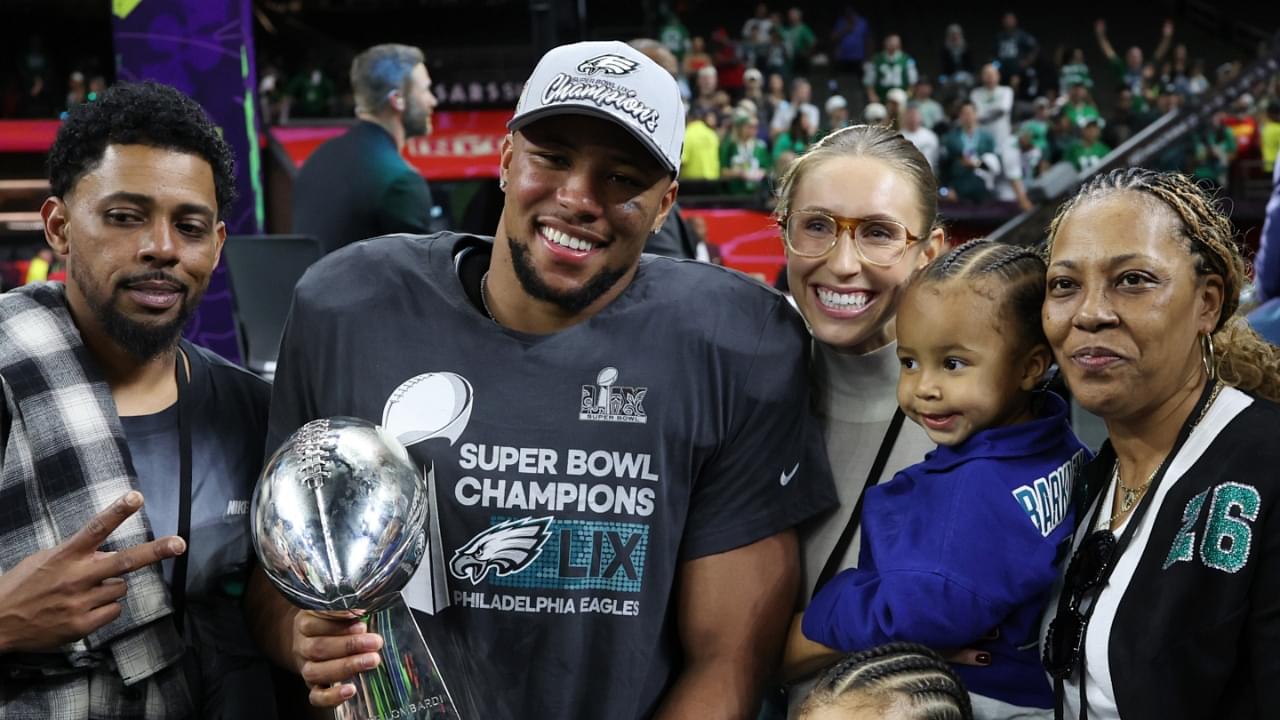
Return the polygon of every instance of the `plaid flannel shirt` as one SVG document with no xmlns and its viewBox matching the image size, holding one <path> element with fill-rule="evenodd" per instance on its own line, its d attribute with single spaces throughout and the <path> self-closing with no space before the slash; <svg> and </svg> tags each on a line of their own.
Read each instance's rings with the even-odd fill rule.
<svg viewBox="0 0 1280 720">
<path fill-rule="evenodd" d="M 0 376 L 9 428 L 0 442 L 0 573 L 11 571 L 22 559 L 69 538 L 112 502 L 136 486 L 126 444 L 112 396 L 71 319 L 62 284 L 41 282 L 0 295 Z M 193 705 L 180 659 L 185 649 L 172 621 L 168 592 L 157 565 L 148 565 L 125 576 L 128 586 L 120 617 L 54 654 L 0 655 L 0 720 L 15 718 L 175 718 L 190 715 Z M 152 536 L 143 511 L 126 520 L 101 548 L 106 551 L 120 550 L 148 540 Z"/>
</svg>

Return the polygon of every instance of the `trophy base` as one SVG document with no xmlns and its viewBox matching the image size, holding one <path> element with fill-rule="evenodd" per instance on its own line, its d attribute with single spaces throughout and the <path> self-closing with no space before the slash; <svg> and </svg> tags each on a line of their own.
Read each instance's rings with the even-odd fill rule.
<svg viewBox="0 0 1280 720">
<path fill-rule="evenodd" d="M 352 681 L 356 687 L 356 694 L 344 704 L 335 708 L 335 720 L 462 720 L 431 653 L 403 597 L 399 595 L 391 605 L 366 617 L 368 630 L 381 636 L 384 644 L 379 653 L 381 662 L 378 668 L 360 674 Z"/>
</svg>

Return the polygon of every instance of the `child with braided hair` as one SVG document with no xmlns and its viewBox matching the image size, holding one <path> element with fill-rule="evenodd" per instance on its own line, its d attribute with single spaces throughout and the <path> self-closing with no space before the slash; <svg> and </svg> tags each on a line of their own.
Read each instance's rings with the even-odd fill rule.
<svg viewBox="0 0 1280 720">
<path fill-rule="evenodd" d="M 859 567 L 839 573 L 818 591 L 803 616 L 802 631 L 809 640 L 848 653 L 895 641 L 910 641 L 936 648 L 972 647 L 986 654 L 990 664 L 956 670 L 972 693 L 975 718 L 1051 717 L 1053 696 L 1036 651 L 1040 617 L 1074 527 L 1071 500 L 1075 476 L 1091 456 L 1069 428 L 1066 403 L 1054 393 L 1038 390 L 1053 361 L 1040 321 L 1046 268 L 1035 250 L 977 239 L 959 247 L 916 272 L 908 282 L 898 312 L 899 406 L 939 447 L 921 462 L 897 473 L 891 481 L 866 490 Z"/>
<path fill-rule="evenodd" d="M 938 654 L 926 647 L 910 643 L 890 643 L 861 652 L 849 654 L 825 672 L 800 707 L 798 720 L 972 720 L 973 714 L 968 694 L 955 672 Z"/>
</svg>

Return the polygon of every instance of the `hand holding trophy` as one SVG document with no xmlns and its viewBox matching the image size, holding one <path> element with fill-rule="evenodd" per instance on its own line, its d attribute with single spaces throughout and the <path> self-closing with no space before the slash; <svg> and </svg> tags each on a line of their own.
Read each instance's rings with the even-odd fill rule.
<svg viewBox="0 0 1280 720">
<path fill-rule="evenodd" d="M 356 418 L 340 417 L 311 421 L 294 433 L 268 461 L 254 494 L 252 508 L 253 544 L 266 575 L 287 599 L 299 607 L 347 619 L 366 614 L 369 631 L 382 636 L 381 664 L 355 678 L 356 695 L 335 710 L 338 720 L 428 719 L 453 720 L 459 717 L 456 707 L 401 593 L 426 553 L 429 507 L 427 483 L 400 442 L 372 423 Z"/>
</svg>

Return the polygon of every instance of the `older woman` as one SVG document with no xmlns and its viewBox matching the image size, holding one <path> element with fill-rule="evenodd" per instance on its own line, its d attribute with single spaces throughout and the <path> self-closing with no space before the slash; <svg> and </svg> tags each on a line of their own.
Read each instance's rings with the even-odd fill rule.
<svg viewBox="0 0 1280 720">
<path fill-rule="evenodd" d="M 1127 168 L 1094 178 L 1060 211 L 1050 230 L 1044 327 L 1068 385 L 1081 405 L 1104 419 L 1110 439 L 1085 474 L 1082 517 L 1065 580 L 1046 612 L 1045 664 L 1055 680 L 1060 718 L 1275 718 L 1275 698 L 1280 682 L 1280 446 L 1275 437 L 1280 424 L 1280 361 L 1275 348 L 1258 339 L 1235 313 L 1246 273 L 1228 221 L 1201 189 L 1182 176 Z"/>
</svg>

